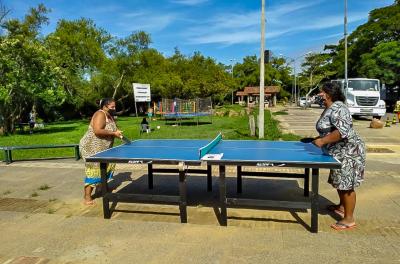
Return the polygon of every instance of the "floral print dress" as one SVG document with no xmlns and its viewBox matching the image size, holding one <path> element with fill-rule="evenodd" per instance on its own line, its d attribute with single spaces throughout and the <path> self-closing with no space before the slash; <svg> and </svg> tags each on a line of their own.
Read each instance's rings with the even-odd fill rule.
<svg viewBox="0 0 400 264">
<path fill-rule="evenodd" d="M 365 152 L 365 145 L 363 141 L 354 130 L 352 124 L 352 118 L 348 109 L 342 101 L 335 101 L 330 107 L 325 109 L 317 123 L 316 128 L 320 137 L 323 137 L 330 133 L 336 129 L 339 131 L 342 139 L 337 142 L 325 145 L 322 148 L 324 153 L 331 155 L 341 162 L 342 165 L 340 169 L 331 170 L 328 181 L 333 187 L 339 190 L 351 190 L 360 185 L 364 178 L 365 162 L 366 157 Z"/>
<path fill-rule="evenodd" d="M 113 136 L 108 137 L 100 138 L 95 135 L 93 128 L 90 124 L 88 130 L 85 134 L 80 141 L 79 146 L 82 158 L 85 160 L 85 186 L 90 185 L 94 187 L 97 184 L 101 183 L 100 164 L 99 162 L 86 162 L 86 158 L 91 156 L 99 152 L 110 148 L 113 146 L 114 138 Z M 109 119 L 106 114 L 103 110 L 98 110 L 105 114 L 106 120 L 106 124 L 105 129 L 111 131 L 116 131 L 117 129 L 116 125 L 113 119 Z M 111 178 L 115 169 L 115 164 L 107 164 L 107 175 L 108 179 Z"/>
</svg>

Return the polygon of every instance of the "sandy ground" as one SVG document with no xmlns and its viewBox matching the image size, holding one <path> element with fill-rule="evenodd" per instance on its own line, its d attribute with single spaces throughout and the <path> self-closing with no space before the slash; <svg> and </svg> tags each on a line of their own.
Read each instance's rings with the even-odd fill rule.
<svg viewBox="0 0 400 264">
<path fill-rule="evenodd" d="M 83 162 L 70 160 L 16 162 L 9 165 L 0 162 L 0 263 L 304 263 L 400 263 L 400 145 L 393 133 L 394 128 L 372 132 L 366 129 L 362 120 L 357 126 L 367 135 L 367 146 L 373 150 L 367 154 L 366 180 L 357 191 L 357 204 L 356 213 L 357 229 L 339 232 L 331 229 L 330 225 L 340 218 L 324 210 L 326 205 L 337 202 L 337 193 L 326 183 L 328 171 L 322 169 L 320 179 L 320 193 L 319 234 L 309 233 L 310 212 L 306 210 L 282 210 L 234 208 L 228 208 L 228 227 L 219 226 L 218 219 L 218 170 L 213 170 L 213 192 L 206 192 L 206 177 L 193 175 L 188 176 L 188 224 L 181 224 L 178 206 L 162 204 L 135 204 L 117 203 L 111 219 L 103 219 L 101 199 L 96 199 L 97 205 L 90 207 L 82 205 L 82 194 Z M 178 177 L 174 175 L 155 175 L 153 191 L 147 190 L 146 169 L 139 165 L 119 165 L 111 185 L 115 191 L 172 195 L 178 194 Z M 246 177 L 243 183 L 243 193 L 240 197 L 264 199 L 303 200 L 303 180 L 277 179 Z M 229 167 L 227 171 L 228 196 L 236 197 L 235 167 Z M 390 142 L 386 142 L 387 137 L 394 137 Z"/>
</svg>

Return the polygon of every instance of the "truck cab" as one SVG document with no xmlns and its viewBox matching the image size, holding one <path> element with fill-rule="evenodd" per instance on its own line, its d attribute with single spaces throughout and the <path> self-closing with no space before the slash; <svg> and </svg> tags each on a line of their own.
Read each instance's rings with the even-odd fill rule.
<svg viewBox="0 0 400 264">
<path fill-rule="evenodd" d="M 346 103 L 352 116 L 372 116 L 379 119 L 386 114 L 386 106 L 384 101 L 382 100 L 380 90 L 381 90 L 380 83 L 379 79 L 355 78 L 349 78 L 347 88 L 346 87 L 345 79 L 339 79 L 330 81 L 336 83 L 340 86 L 346 98 Z"/>
</svg>

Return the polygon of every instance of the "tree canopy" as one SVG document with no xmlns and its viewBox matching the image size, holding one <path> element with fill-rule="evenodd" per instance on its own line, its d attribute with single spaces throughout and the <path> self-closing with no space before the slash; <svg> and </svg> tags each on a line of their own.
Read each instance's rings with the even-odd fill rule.
<svg viewBox="0 0 400 264">
<path fill-rule="evenodd" d="M 96 103 L 101 97 L 111 97 L 115 98 L 122 113 L 129 113 L 133 104 L 133 96 L 132 83 L 150 83 L 152 92 L 152 99 L 156 101 L 162 98 L 190 98 L 211 96 L 215 104 L 230 100 L 231 92 L 240 90 L 247 86 L 259 86 L 260 60 L 256 55 L 248 55 L 234 65 L 225 65 L 198 52 L 187 55 L 182 54 L 177 47 L 174 54 L 168 57 L 151 47 L 152 41 L 151 36 L 143 31 L 132 32 L 126 37 L 118 38 L 96 25 L 94 21 L 84 18 L 70 21 L 63 19 L 58 21 L 56 29 L 45 37 L 41 35 L 41 27 L 49 22 L 47 15 L 51 11 L 42 4 L 30 9 L 23 19 L 6 19 L 10 12 L 0 1 L 0 76 L 0 120 L 6 133 L 12 132 L 16 123 L 25 118 L 32 107 L 38 109 L 40 117 L 49 121 L 61 118 L 68 119 L 88 115 L 98 107 Z M 392 5 L 371 11 L 367 22 L 351 33 L 348 38 L 348 55 L 349 77 L 362 77 L 377 78 L 389 85 L 400 85 L 400 1 L 396 0 Z M 335 78 L 344 78 L 344 39 L 336 45 L 326 45 L 323 52 L 308 54 L 305 58 L 299 78 L 300 93 L 305 93 L 323 81 Z M 265 65 L 265 84 L 282 86 L 280 97 L 288 97 L 293 86 L 292 69 L 289 62 L 283 58 L 273 57 L 271 61 Z"/>
<path fill-rule="evenodd" d="M 368 20 L 365 24 L 361 25 L 348 36 L 348 76 L 355 78 L 359 77 L 379 79 L 390 86 L 400 85 L 400 61 L 399 57 L 400 37 L 400 1 L 396 0 L 393 4 L 382 8 L 372 10 L 369 15 Z M 302 66 L 304 71 L 300 74 L 300 81 L 301 91 L 306 92 L 313 86 L 317 85 L 318 81 L 324 81 L 337 78 L 344 78 L 344 39 L 341 39 L 338 45 L 325 45 L 324 52 L 307 56 Z M 319 75 L 315 80 L 315 73 Z"/>
</svg>

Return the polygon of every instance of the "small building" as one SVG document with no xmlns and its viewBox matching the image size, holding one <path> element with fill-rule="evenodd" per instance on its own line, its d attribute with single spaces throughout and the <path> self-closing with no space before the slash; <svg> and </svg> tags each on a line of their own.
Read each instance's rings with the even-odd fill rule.
<svg viewBox="0 0 400 264">
<path fill-rule="evenodd" d="M 243 91 L 237 91 L 236 94 L 239 100 L 239 104 L 245 104 L 248 106 L 256 104 L 258 104 L 260 95 L 259 91 L 259 87 L 245 87 Z M 280 91 L 280 86 L 265 86 L 264 91 L 265 95 L 264 102 L 266 102 L 271 106 L 275 106 L 276 104 L 277 99 L 277 95 Z"/>
</svg>

